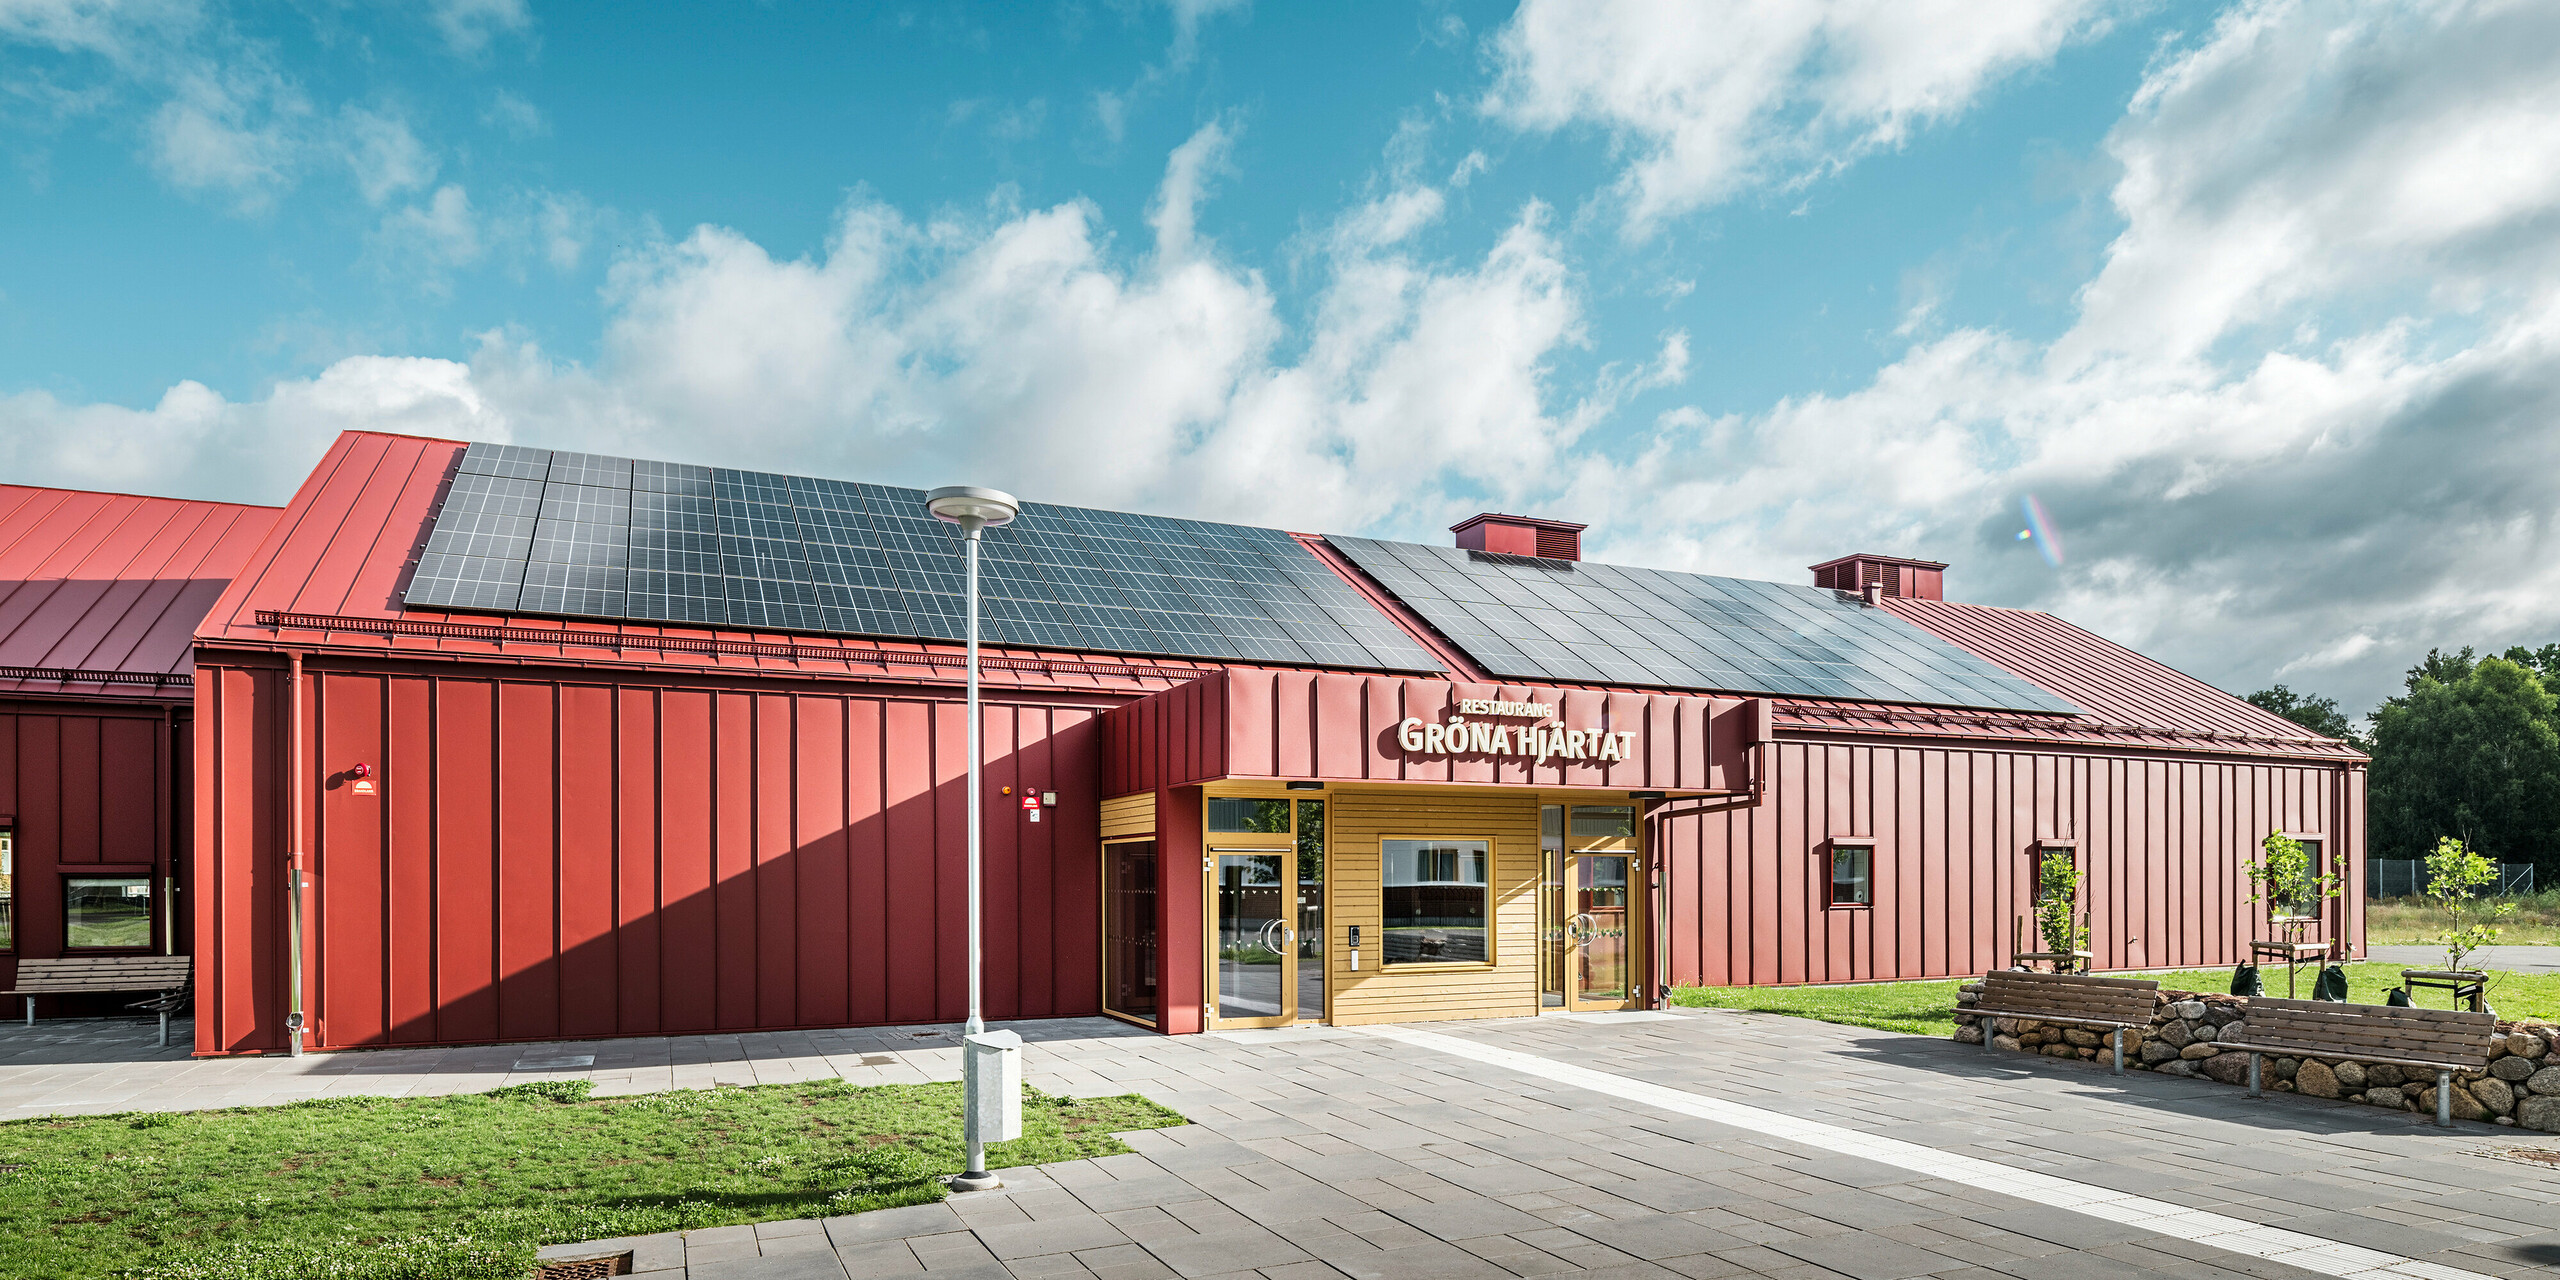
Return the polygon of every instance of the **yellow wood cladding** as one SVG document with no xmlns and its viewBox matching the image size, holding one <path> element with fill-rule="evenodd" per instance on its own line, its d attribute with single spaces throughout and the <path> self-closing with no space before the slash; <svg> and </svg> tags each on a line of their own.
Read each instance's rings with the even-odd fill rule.
<svg viewBox="0 0 2560 1280">
<path fill-rule="evenodd" d="M 1144 792 L 1104 799 L 1100 806 L 1100 837 L 1104 840 L 1148 836 L 1156 831 L 1156 795 L 1152 792 Z"/>
<path fill-rule="evenodd" d="M 1364 790 L 1336 787 L 1327 794 L 1328 979 L 1331 1019 L 1336 1025 L 1532 1015 L 1539 1013 L 1536 892 L 1540 875 L 1539 798 L 1534 792 L 1472 792 L 1443 787 Z M 1418 836 L 1491 840 L 1494 911 L 1491 965 L 1381 968 L 1380 840 Z M 1347 927 L 1362 928 L 1361 969 L 1349 970 Z"/>
</svg>

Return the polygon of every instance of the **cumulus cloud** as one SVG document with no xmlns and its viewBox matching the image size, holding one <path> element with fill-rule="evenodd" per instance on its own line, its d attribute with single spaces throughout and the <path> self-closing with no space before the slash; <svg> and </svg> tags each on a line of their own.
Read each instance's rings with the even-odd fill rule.
<svg viewBox="0 0 2560 1280">
<path fill-rule="evenodd" d="M 2560 50 L 2560 11 L 2496 2 L 2391 6 L 2270 0 L 2236 7 L 2187 50 L 2156 65 L 2106 147 L 2123 171 L 2111 198 L 2124 223 L 2067 334 L 2043 347 L 1995 331 L 1961 330 L 1918 343 L 1855 393 L 1791 398 L 1757 415 L 1671 414 L 1641 458 L 1587 470 L 1584 483 L 1653 498 L 1645 534 L 1616 531 L 1602 544 L 1623 557 L 1796 577 L 1811 558 L 1869 547 L 1946 558 L 1958 595 L 2048 607 L 2212 679 L 2250 689 L 2283 674 L 2366 706 L 2391 690 L 2409 655 L 2437 643 L 2544 641 L 2560 628 L 2560 570 L 2549 547 L 2560 508 L 2548 483 L 2560 454 L 2560 186 L 2552 178 L 2560 99 L 2547 70 Z M 2013 539 L 2017 497 L 2032 491 L 2066 528 L 2075 558 L 2055 574 Z"/>
<path fill-rule="evenodd" d="M 1213 122 L 1171 153 L 1153 206 L 1151 243 L 1122 248 L 1086 201 L 1023 209 L 1006 203 L 920 221 L 870 199 L 847 204 L 823 253 L 787 260 L 731 229 L 707 226 L 624 253 L 607 270 L 609 323 L 593 363 L 566 362 L 508 330 L 484 334 L 468 362 L 340 362 L 315 380 L 283 382 L 265 399 L 232 404 L 192 386 L 155 411 L 99 410 L 152 444 L 120 460 L 33 451 L 19 473 L 53 482 L 279 496 L 292 479 L 274 462 L 317 447 L 235 452 L 231 438 L 292 439 L 318 403 L 342 408 L 342 423 L 930 484 L 964 477 L 1051 499 L 1334 529 L 1394 519 L 1440 520 L 1481 495 L 1521 495 L 1623 396 L 1682 376 L 1686 346 L 1674 337 L 1644 361 L 1611 363 L 1591 386 L 1557 385 L 1555 360 L 1586 341 L 1577 285 L 1543 207 L 1532 203 L 1474 259 L 1443 263 L 1414 255 L 1403 232 L 1437 215 L 1439 193 L 1402 186 L 1348 212 L 1323 242 L 1325 284 L 1309 324 L 1293 331 L 1259 273 L 1223 259 L 1196 226 L 1233 133 Z M 497 253 L 491 226 L 456 185 L 393 215 L 422 253 Z M 25 440 L 75 430 L 80 409 L 37 394 L 9 402 L 8 436 Z"/>
<path fill-rule="evenodd" d="M 1812 0 L 1779 6 L 1744 0 L 1528 0 L 1489 43 L 1499 78 L 1482 103 L 1484 112 L 1517 128 L 1542 132 L 1587 125 L 1609 135 L 1625 163 L 1615 191 L 1629 235 L 1644 235 L 1664 218 L 1720 202 L 1749 187 L 1795 186 L 1875 150 L 1899 146 L 1917 129 L 1954 117 L 2005 76 L 2049 60 L 2064 44 L 2099 28 L 2107 0 L 2020 0 L 1990 6 L 1959 0 Z"/>
</svg>

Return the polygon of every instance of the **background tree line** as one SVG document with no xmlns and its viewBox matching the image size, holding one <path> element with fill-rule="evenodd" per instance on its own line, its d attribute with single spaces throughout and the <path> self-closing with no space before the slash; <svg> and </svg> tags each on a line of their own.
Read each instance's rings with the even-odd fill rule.
<svg viewBox="0 0 2560 1280">
<path fill-rule="evenodd" d="M 2560 643 L 2531 650 L 2516 646 L 2497 656 L 2478 657 L 2470 646 L 2450 654 L 2433 649 L 2406 673 L 2405 693 L 2388 699 L 2368 717 L 2362 733 L 2331 698 L 2299 695 L 2280 684 L 2248 696 L 2248 701 L 2320 734 L 2345 740 L 2372 756 L 2368 780 L 2368 856 L 2379 859 L 2423 859 L 2440 836 L 2457 836 L 2494 862 L 2535 864 L 2537 885 L 2560 884 Z"/>
</svg>

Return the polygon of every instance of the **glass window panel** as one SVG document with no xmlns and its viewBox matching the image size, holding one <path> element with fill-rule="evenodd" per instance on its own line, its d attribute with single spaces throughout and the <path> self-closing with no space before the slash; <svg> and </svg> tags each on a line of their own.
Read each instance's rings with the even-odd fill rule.
<svg viewBox="0 0 2560 1280">
<path fill-rule="evenodd" d="M 1104 849 L 1104 952 L 1106 1007 L 1118 1013 L 1153 1021 L 1157 1010 L 1158 961 L 1157 930 L 1157 855 L 1154 841 L 1107 844 Z"/>
<path fill-rule="evenodd" d="M 1572 807 L 1571 832 L 1578 848 L 1585 841 L 1596 839 L 1629 839 L 1635 836 L 1635 811 L 1632 805 L 1577 805 Z"/>
<path fill-rule="evenodd" d="M 150 879 L 143 877 L 70 877 L 64 881 L 65 948 L 142 948 L 151 945 L 152 896 Z"/>
<path fill-rule="evenodd" d="M 14 949 L 14 869 L 13 832 L 0 828 L 0 950 Z"/>
<path fill-rule="evenodd" d="M 1213 833 L 1249 833 L 1286 834 L 1290 832 L 1291 806 L 1287 799 L 1211 798 L 1206 801 L 1206 829 Z"/>
<path fill-rule="evenodd" d="M 1872 850 L 1868 845 L 1834 845 L 1830 890 L 1830 903 L 1836 906 L 1871 906 L 1871 864 Z"/>
<path fill-rule="evenodd" d="M 1483 840 L 1419 839 L 1381 840 L 1383 961 L 1386 965 L 1489 961 L 1490 844 Z"/>
</svg>

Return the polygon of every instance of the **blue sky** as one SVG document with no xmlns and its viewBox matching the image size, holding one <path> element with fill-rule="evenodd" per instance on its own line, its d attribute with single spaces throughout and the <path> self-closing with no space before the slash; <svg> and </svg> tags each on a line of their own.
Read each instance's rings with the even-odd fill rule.
<svg viewBox="0 0 2560 1280">
<path fill-rule="evenodd" d="M 2057 611 L 2234 689 L 2283 680 L 2369 706 L 2427 644 L 2550 640 L 2547 465 L 2560 256 L 2560 106 L 2548 84 L 2560 21 L 2529 4 L 2111 3 L 1539 3 L 553 6 L 521 0 L 231 8 L 174 1 L 0 0 L 0 471 L 24 481 L 281 501 L 335 430 L 359 425 L 919 483 L 996 482 L 1047 499 L 1421 539 L 1486 506 L 1589 521 L 1607 557 L 1795 580 L 1812 561 L 1867 548 L 1948 559 L 1958 597 Z M 2045 502 L 2069 552 L 2057 567 L 2014 540 L 2027 494 Z"/>
</svg>

